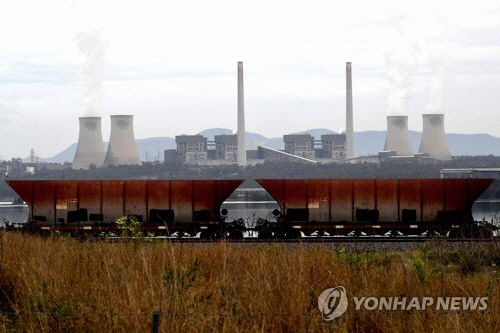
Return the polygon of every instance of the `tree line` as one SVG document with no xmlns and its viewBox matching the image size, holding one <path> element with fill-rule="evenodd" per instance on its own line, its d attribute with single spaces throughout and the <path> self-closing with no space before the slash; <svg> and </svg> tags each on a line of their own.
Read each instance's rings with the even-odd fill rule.
<svg viewBox="0 0 500 333">
<path fill-rule="evenodd" d="M 491 156 L 473 156 L 455 157 L 453 161 L 442 164 L 433 164 L 392 162 L 377 164 L 366 163 L 354 164 L 308 164 L 292 162 L 275 162 L 267 161 L 261 164 L 253 165 L 243 168 L 236 165 L 206 166 L 190 166 L 178 163 L 169 164 L 154 162 L 144 162 L 140 165 L 126 166 L 112 166 L 105 168 L 92 168 L 88 170 L 74 170 L 69 167 L 58 170 L 51 170 L 42 165 L 38 165 L 34 174 L 24 174 L 16 175 L 14 179 L 158 179 L 242 179 L 247 180 L 243 186 L 250 187 L 258 186 L 254 180 L 260 178 L 439 178 L 441 170 L 445 168 L 494 168 L 500 166 L 500 157 Z M 485 198 L 500 198 L 500 182 L 496 181 L 481 197 Z M 15 198 L 15 194 L 5 182 L 0 182 L 0 198 L 9 199 Z"/>
</svg>

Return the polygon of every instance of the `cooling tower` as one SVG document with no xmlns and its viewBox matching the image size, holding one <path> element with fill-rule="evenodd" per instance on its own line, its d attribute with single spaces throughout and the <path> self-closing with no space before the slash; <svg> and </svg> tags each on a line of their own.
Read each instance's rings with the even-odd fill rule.
<svg viewBox="0 0 500 333">
<path fill-rule="evenodd" d="M 384 148 L 384 151 L 395 151 L 397 155 L 404 156 L 413 156 L 413 153 L 409 139 L 408 130 L 408 116 L 387 116 L 387 127 L 386 140 Z"/>
<path fill-rule="evenodd" d="M 101 129 L 101 117 L 79 117 L 79 137 L 76 151 L 72 167 L 74 169 L 89 169 L 90 165 L 94 165 L 100 168 L 103 164 L 105 154 Z"/>
<path fill-rule="evenodd" d="M 237 142 L 237 161 L 238 165 L 242 166 L 246 166 L 246 155 L 245 132 L 244 104 L 244 97 L 243 74 L 243 63 L 239 61 L 237 65 L 238 73 L 238 119 Z"/>
<path fill-rule="evenodd" d="M 423 114 L 423 129 L 421 141 L 419 149 L 419 153 L 428 153 L 433 158 L 441 160 L 452 160 L 451 156 L 445 135 L 444 126 L 444 114 Z"/>
<path fill-rule="evenodd" d="M 354 149 L 353 128 L 353 113 L 352 90 L 352 85 L 351 62 L 347 62 L 346 65 L 346 153 L 346 159 L 354 158 Z"/>
<path fill-rule="evenodd" d="M 133 126 L 133 115 L 111 115 L 111 133 L 108 148 L 104 162 L 104 166 L 115 165 L 128 165 L 139 164 L 141 163 L 135 140 Z"/>
</svg>

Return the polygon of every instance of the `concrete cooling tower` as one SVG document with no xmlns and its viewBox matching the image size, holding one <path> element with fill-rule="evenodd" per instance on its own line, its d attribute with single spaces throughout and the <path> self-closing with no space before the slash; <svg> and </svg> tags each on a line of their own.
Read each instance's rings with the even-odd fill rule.
<svg viewBox="0 0 500 333">
<path fill-rule="evenodd" d="M 384 151 L 394 151 L 400 156 L 413 156 L 413 153 L 409 139 L 408 130 L 408 116 L 387 116 L 387 127 L 386 140 L 384 148 Z"/>
<path fill-rule="evenodd" d="M 73 169 L 89 169 L 90 165 L 94 165 L 100 168 L 103 164 L 105 154 L 101 129 L 101 117 L 79 117 L 79 137 L 76 151 L 72 166 Z"/>
<path fill-rule="evenodd" d="M 433 158 L 441 160 L 452 160 L 451 156 L 445 135 L 444 126 L 444 114 L 423 114 L 423 128 L 421 141 L 419 149 L 419 153 L 428 153 Z"/>
<path fill-rule="evenodd" d="M 104 166 L 115 165 L 126 165 L 141 164 L 140 156 L 138 152 L 134 135 L 133 124 L 133 115 L 111 115 L 111 131 L 109 145 L 104 162 Z"/>
</svg>

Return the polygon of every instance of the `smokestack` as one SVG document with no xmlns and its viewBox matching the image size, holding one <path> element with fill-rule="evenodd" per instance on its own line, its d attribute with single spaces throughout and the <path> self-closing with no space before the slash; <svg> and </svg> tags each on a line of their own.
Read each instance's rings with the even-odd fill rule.
<svg viewBox="0 0 500 333">
<path fill-rule="evenodd" d="M 346 159 L 354 158 L 354 148 L 353 127 L 353 113 L 352 90 L 352 70 L 351 62 L 347 62 L 346 65 Z"/>
<path fill-rule="evenodd" d="M 133 126 L 133 115 L 111 115 L 111 127 L 110 140 L 104 162 L 104 166 L 115 165 L 126 165 L 141 164 L 141 163 L 135 140 Z"/>
<path fill-rule="evenodd" d="M 73 169 L 89 169 L 90 165 L 94 165 L 100 168 L 103 164 L 105 154 L 101 129 L 101 117 L 79 117 L 79 137 L 76 151 L 72 166 Z"/>
<path fill-rule="evenodd" d="M 386 140 L 384 148 L 384 151 L 395 151 L 397 155 L 404 156 L 413 156 L 413 153 L 409 139 L 408 130 L 408 116 L 387 116 L 387 127 Z"/>
<path fill-rule="evenodd" d="M 444 114 L 423 114 L 423 129 L 421 141 L 419 149 L 419 153 L 428 153 L 433 158 L 441 160 L 452 160 L 451 156 L 445 135 L 444 126 Z"/>
<path fill-rule="evenodd" d="M 237 65 L 238 71 L 238 119 L 237 142 L 237 147 L 238 151 L 237 160 L 239 166 L 246 166 L 247 161 L 246 160 L 245 130 L 244 107 L 244 98 L 243 75 L 243 62 L 239 61 Z"/>
</svg>

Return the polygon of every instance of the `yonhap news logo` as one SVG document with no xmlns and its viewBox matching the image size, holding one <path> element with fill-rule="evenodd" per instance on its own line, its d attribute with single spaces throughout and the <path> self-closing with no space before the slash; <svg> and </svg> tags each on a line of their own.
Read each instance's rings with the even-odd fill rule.
<svg viewBox="0 0 500 333">
<path fill-rule="evenodd" d="M 410 297 L 402 296 L 378 297 L 368 296 L 357 297 L 353 296 L 352 299 L 356 312 L 396 311 L 424 311 L 428 309 L 436 311 L 483 311 L 488 309 L 488 297 L 438 296 L 440 297 Z M 318 307 L 322 316 L 325 321 L 330 321 L 343 315 L 347 310 L 349 303 L 346 290 L 342 285 L 337 287 L 325 289 L 318 298 Z"/>
<path fill-rule="evenodd" d="M 318 306 L 320 310 L 322 316 L 324 320 L 329 321 L 340 316 L 346 312 L 348 305 L 348 301 L 346 291 L 344 287 L 338 285 L 338 287 L 326 289 L 320 295 L 318 299 Z"/>
</svg>

